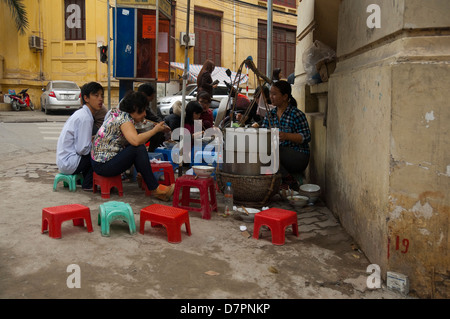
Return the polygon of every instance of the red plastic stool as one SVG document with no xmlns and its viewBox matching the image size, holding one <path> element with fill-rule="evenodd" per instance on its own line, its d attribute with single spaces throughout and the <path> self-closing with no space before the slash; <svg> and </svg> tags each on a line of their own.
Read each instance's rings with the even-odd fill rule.
<svg viewBox="0 0 450 319">
<path fill-rule="evenodd" d="M 196 176 L 190 175 L 179 176 L 176 180 L 173 197 L 173 207 L 186 209 L 189 211 L 198 211 L 202 213 L 202 219 L 211 219 L 211 211 L 217 211 L 217 206 L 215 182 L 212 177 L 204 178 L 196 178 Z M 200 199 L 194 199 L 190 197 L 190 189 L 191 187 L 200 189 Z M 202 207 L 191 207 L 189 203 L 200 203 Z M 180 190 L 182 192 L 181 205 L 180 202 Z"/>
<path fill-rule="evenodd" d="M 297 216 L 297 212 L 276 208 L 270 208 L 270 209 L 262 211 L 256 214 L 254 218 L 254 225 L 253 238 L 258 239 L 260 226 L 266 225 L 270 228 L 272 235 L 272 243 L 275 245 L 284 245 L 285 241 L 285 228 L 290 225 L 292 225 L 293 233 L 294 235 L 299 236 Z"/>
<path fill-rule="evenodd" d="M 159 183 L 164 185 L 169 186 L 174 183 L 175 183 L 175 179 L 174 172 L 172 164 L 168 163 L 151 163 L 152 171 L 153 173 L 161 171 L 165 172 L 164 173 L 164 180 L 162 181 L 158 181 Z"/>
<path fill-rule="evenodd" d="M 119 196 L 122 197 L 123 195 L 122 177 L 119 175 L 112 177 L 108 177 L 97 175 L 94 171 L 93 176 L 93 193 L 97 193 L 97 185 L 100 186 L 101 193 L 101 197 L 104 198 L 110 198 L 110 194 L 111 188 L 116 187 L 119 193 Z"/>
<path fill-rule="evenodd" d="M 78 204 L 72 204 L 66 205 L 43 208 L 42 213 L 42 223 L 41 234 L 48 229 L 49 233 L 49 237 L 54 238 L 61 238 L 61 225 L 64 221 L 73 220 L 73 226 L 84 226 L 84 221 L 85 219 L 88 232 L 93 232 L 93 229 L 91 219 L 90 210 L 88 207 Z"/>
<path fill-rule="evenodd" d="M 154 204 L 144 208 L 140 212 L 140 233 L 144 235 L 145 223 L 147 221 L 151 221 L 151 226 L 164 225 L 167 231 L 168 237 L 168 242 L 173 243 L 177 243 L 181 242 L 181 226 L 185 224 L 187 234 L 190 236 L 191 232 L 189 219 L 189 215 L 187 210 L 158 204 Z"/>
</svg>

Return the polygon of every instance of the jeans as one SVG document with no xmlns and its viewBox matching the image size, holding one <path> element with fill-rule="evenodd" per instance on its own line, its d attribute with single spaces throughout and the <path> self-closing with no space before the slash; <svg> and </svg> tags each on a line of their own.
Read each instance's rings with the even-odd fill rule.
<svg viewBox="0 0 450 319">
<path fill-rule="evenodd" d="M 289 147 L 280 147 L 279 151 L 280 165 L 280 172 L 283 178 L 290 174 L 298 174 L 303 172 L 307 168 L 309 161 L 310 155 L 303 152 L 297 151 Z"/>
<path fill-rule="evenodd" d="M 136 169 L 142 176 L 149 190 L 155 190 L 159 185 L 152 171 L 147 151 L 144 145 L 134 146 L 128 145 L 114 157 L 105 163 L 97 162 L 91 159 L 94 172 L 99 175 L 107 177 L 118 176 L 134 165 Z"/>
<path fill-rule="evenodd" d="M 79 164 L 77 168 L 73 174 L 77 174 L 80 173 L 83 175 L 83 179 L 82 188 L 85 189 L 91 189 L 93 185 L 93 169 L 91 164 L 90 155 L 91 154 L 87 154 L 82 156 Z"/>
</svg>

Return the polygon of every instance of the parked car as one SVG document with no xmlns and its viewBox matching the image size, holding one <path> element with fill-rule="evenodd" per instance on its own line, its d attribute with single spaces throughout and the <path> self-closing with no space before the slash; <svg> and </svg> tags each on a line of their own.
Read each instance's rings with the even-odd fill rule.
<svg viewBox="0 0 450 319">
<path fill-rule="evenodd" d="M 170 110 L 176 101 L 182 101 L 182 89 L 180 91 L 171 96 L 161 97 L 157 98 L 157 107 L 162 115 L 164 117 L 170 114 Z M 220 83 L 217 87 L 213 89 L 213 95 L 211 104 L 210 108 L 213 109 L 218 108 L 221 100 L 228 97 L 228 90 L 225 84 Z M 197 91 L 197 84 L 190 84 L 186 86 L 186 104 L 191 101 L 196 99 Z"/>
<path fill-rule="evenodd" d="M 51 111 L 58 110 L 76 110 L 81 107 L 81 91 L 79 87 L 75 82 L 69 81 L 50 81 L 45 88 L 42 88 L 43 92 L 40 98 L 41 106 L 41 110 L 47 114 Z"/>
</svg>

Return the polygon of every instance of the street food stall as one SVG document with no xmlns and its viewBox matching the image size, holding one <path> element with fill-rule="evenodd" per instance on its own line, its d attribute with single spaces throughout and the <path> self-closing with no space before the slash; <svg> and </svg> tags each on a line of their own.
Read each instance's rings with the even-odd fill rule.
<svg viewBox="0 0 450 319">
<path fill-rule="evenodd" d="M 278 156 L 278 136 L 277 131 L 272 128 L 268 129 L 256 128 L 252 127 L 248 128 L 244 127 L 246 112 L 242 120 L 235 124 L 231 119 L 228 127 L 224 127 L 222 131 L 223 139 L 223 163 L 221 166 L 217 165 L 216 177 L 220 189 L 223 190 L 227 182 L 231 182 L 234 193 L 234 200 L 237 205 L 242 205 L 260 207 L 267 205 L 273 196 L 278 193 L 281 183 L 281 176 L 278 172 L 279 161 Z M 266 77 L 256 68 L 250 56 L 241 65 L 236 74 L 234 83 L 239 83 L 242 73 L 242 69 L 244 65 L 254 72 L 257 79 L 257 83 L 260 87 L 265 82 L 270 84 L 271 80 Z M 249 111 L 258 100 L 262 89 L 254 97 L 248 108 Z M 237 98 L 234 98 L 231 108 L 231 112 L 235 110 Z M 266 110 L 268 108 L 267 102 L 264 98 Z M 239 92 L 234 91 L 236 97 Z"/>
</svg>

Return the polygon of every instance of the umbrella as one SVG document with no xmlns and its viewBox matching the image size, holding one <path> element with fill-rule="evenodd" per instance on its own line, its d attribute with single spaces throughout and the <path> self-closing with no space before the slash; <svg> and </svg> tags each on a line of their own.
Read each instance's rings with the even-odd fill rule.
<svg viewBox="0 0 450 319">
<path fill-rule="evenodd" d="M 212 74 L 213 81 L 217 79 L 221 82 L 225 81 L 230 82 L 230 77 L 226 73 L 227 68 L 216 66 Z M 195 64 L 189 64 L 189 81 L 193 82 L 197 82 L 197 77 L 203 65 Z M 184 70 L 184 63 L 175 62 L 171 62 L 170 65 L 173 68 L 177 69 Z M 239 85 L 248 82 L 248 76 L 245 74 L 241 74 L 240 81 Z M 232 81 L 237 81 L 236 76 L 237 72 L 232 72 L 231 77 Z"/>
</svg>

